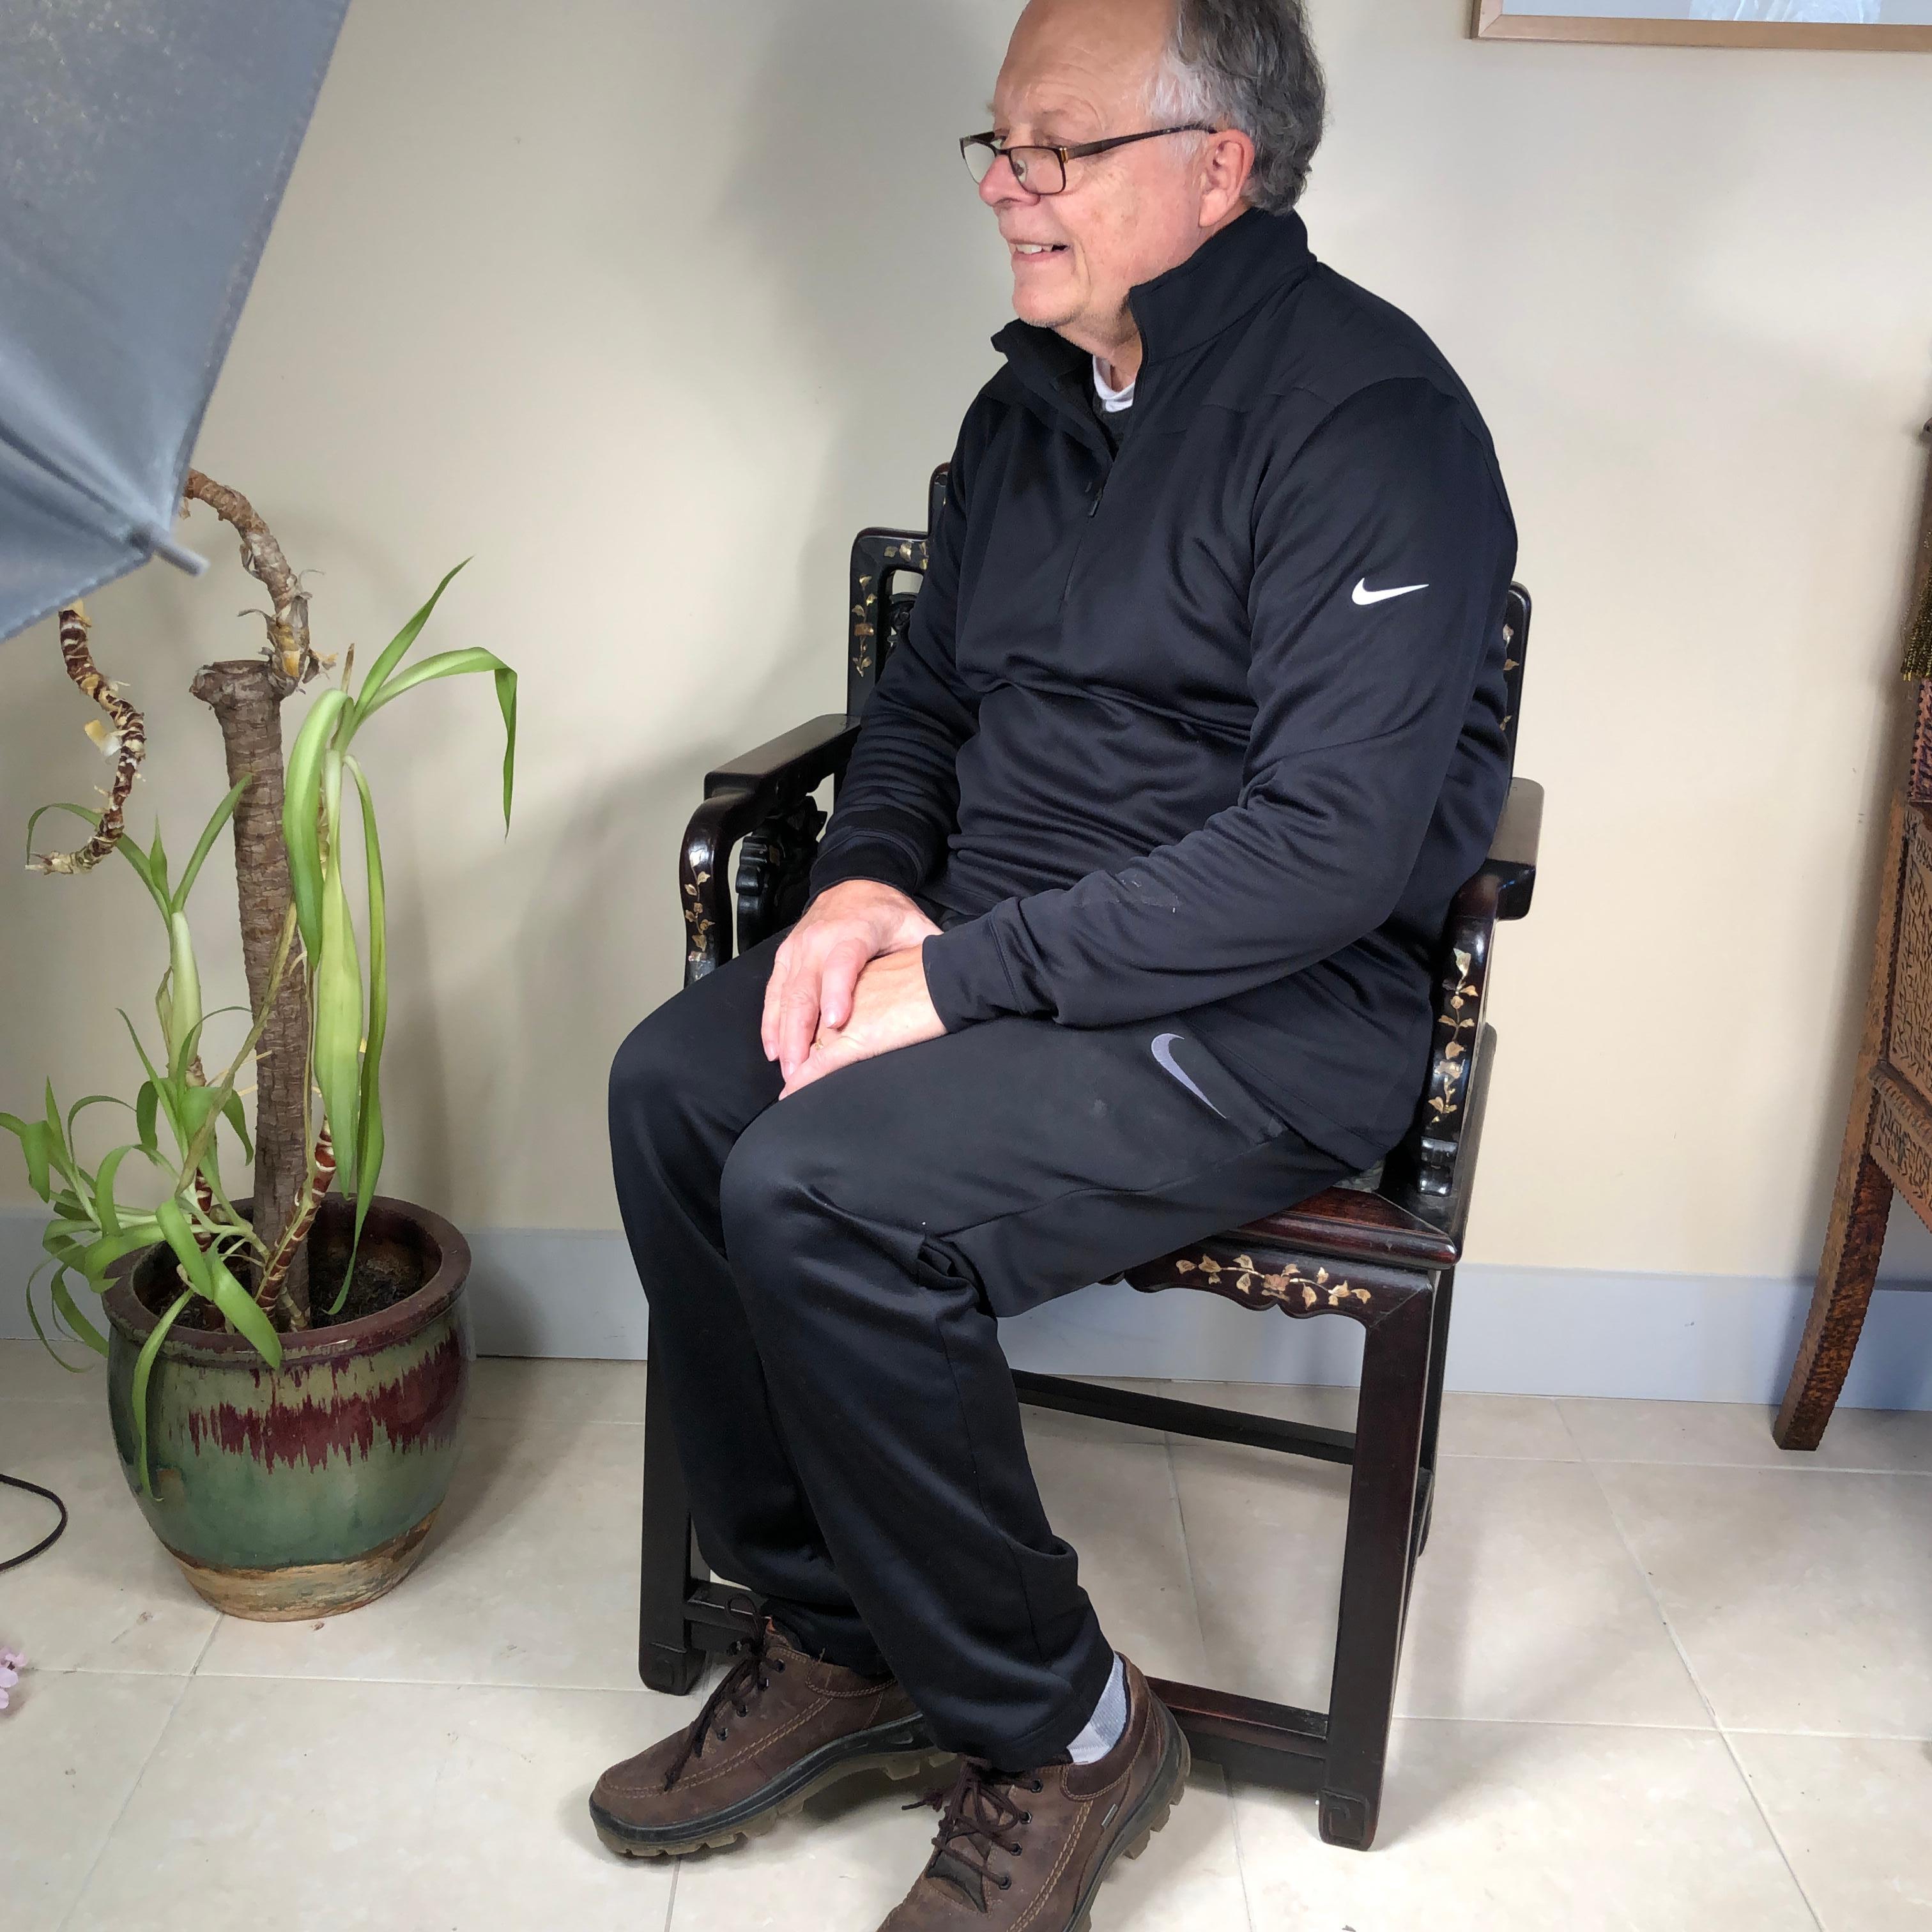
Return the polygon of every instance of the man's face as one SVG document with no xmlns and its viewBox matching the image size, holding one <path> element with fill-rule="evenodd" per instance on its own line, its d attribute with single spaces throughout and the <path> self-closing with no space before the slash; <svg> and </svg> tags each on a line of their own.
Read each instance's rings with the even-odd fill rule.
<svg viewBox="0 0 1932 1932">
<path fill-rule="evenodd" d="M 1210 178 L 1200 136 L 1176 135 L 1139 142 L 1068 163 L 1065 191 L 1044 196 L 1021 187 L 1006 161 L 997 161 L 980 186 L 981 197 L 995 212 L 1012 262 L 1016 314 L 1101 353 L 1132 330 L 1125 305 L 1129 290 L 1187 259 L 1210 232 L 1240 210 Z M 1070 146 L 1150 128 L 1147 95 L 1174 25 L 1174 0 L 1031 0 L 1016 28 L 992 100 L 994 133 L 1002 145 Z"/>
</svg>

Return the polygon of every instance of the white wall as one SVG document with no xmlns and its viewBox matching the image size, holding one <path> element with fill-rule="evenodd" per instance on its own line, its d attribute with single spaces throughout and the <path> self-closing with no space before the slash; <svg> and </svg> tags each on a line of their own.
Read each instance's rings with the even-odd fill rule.
<svg viewBox="0 0 1932 1932">
<path fill-rule="evenodd" d="M 608 1057 L 630 1022 L 680 983 L 676 836 L 708 764 L 842 701 L 844 553 L 861 523 L 912 520 L 1008 312 L 1001 253 L 951 143 L 982 121 L 1013 0 L 357 0 L 197 452 L 201 466 L 251 494 L 313 580 L 321 646 L 378 646 L 451 561 L 473 554 L 430 638 L 490 646 L 524 674 L 520 800 L 507 844 L 494 822 L 495 714 L 486 682 L 436 687 L 370 728 L 397 917 L 388 1185 L 481 1229 L 614 1229 L 602 1113 Z M 1512 1268 L 1780 1281 L 1809 1277 L 1822 1236 L 1858 1018 L 1884 801 L 1898 774 L 1904 691 L 1894 676 L 1932 375 L 1932 57 L 1474 44 L 1461 0 L 1330 0 L 1316 8 L 1335 114 L 1305 211 L 1318 253 L 1419 317 L 1485 407 L 1512 488 L 1538 614 L 1519 763 L 1550 790 L 1535 914 L 1503 934 L 1492 994 L 1502 1042 L 1471 1254 Z M 0 872 L 0 1106 L 130 1085 L 114 1006 L 143 1008 L 163 958 L 131 875 L 52 882 Z M 178 848 L 224 788 L 213 724 L 184 693 L 197 663 L 255 646 L 232 547 L 201 512 L 184 528 L 218 560 L 199 584 L 154 566 L 94 599 L 99 656 L 149 710 L 153 751 L 134 822 L 160 810 Z M 4 648 L 0 829 L 100 779 L 47 626 Z M 1932 1276 L 1932 1237 L 1895 1227 L 1891 1271 Z M 230 883 L 211 870 L 198 904 L 212 933 Z M 0 1148 L 0 1201 L 27 1201 L 19 1170 Z"/>
</svg>

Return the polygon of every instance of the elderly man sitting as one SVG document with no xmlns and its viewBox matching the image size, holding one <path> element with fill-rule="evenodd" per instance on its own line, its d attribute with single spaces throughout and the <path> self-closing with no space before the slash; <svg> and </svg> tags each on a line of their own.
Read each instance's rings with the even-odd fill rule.
<svg viewBox="0 0 1932 1932">
<path fill-rule="evenodd" d="M 797 923 L 676 996 L 630 1034 L 610 1081 L 614 1167 L 703 1550 L 762 1601 L 762 1630 L 689 1726 L 604 1774 L 591 1806 L 604 1841 L 633 1855 L 728 1844 L 854 1768 L 959 1758 L 931 1855 L 889 1928 L 1082 1926 L 1102 1877 L 1163 1822 L 1188 1772 L 1186 1742 L 1138 1669 L 1114 1651 L 1036 1492 L 996 1320 L 1305 1196 L 1369 1166 L 1401 1136 L 1427 1076 L 1432 952 L 1455 890 L 1483 860 L 1507 790 L 1502 622 L 1515 532 L 1489 436 L 1463 385 L 1413 322 L 1314 260 L 1294 209 L 1322 124 L 1323 84 L 1297 0 L 1031 0 L 1015 29 L 984 134 L 962 147 L 1011 254 L 1016 320 L 993 339 L 1006 361 L 967 411 L 909 636 L 881 673 Z"/>
</svg>

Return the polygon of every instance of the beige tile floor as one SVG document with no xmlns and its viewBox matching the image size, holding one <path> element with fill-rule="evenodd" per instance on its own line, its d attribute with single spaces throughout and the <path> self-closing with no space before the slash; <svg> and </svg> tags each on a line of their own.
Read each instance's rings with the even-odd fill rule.
<svg viewBox="0 0 1932 1932">
<path fill-rule="evenodd" d="M 1842 1415 L 1816 1457 L 1776 1451 L 1760 1410 L 1706 1406 L 1461 1396 L 1448 1403 L 1439 1514 L 1413 1605 L 1382 1840 L 1365 1858 L 1322 1845 L 1309 1796 L 1234 1782 L 1204 1766 L 1167 1832 L 1101 1894 L 1098 1932 L 1540 1932 L 1932 1931 L 1932 1416 Z M 631 1662 L 644 1376 L 635 1364 L 482 1363 L 463 1471 L 419 1572 L 391 1598 L 319 1626 L 226 1622 L 200 1604 L 158 1551 L 123 1490 L 107 1441 L 98 1377 L 65 1378 L 28 1344 L 0 1342 L 0 1468 L 51 1483 L 74 1508 L 73 1528 L 52 1553 L 0 1579 L 0 1638 L 26 1651 L 31 1666 L 0 1724 L 0 1923 L 10 1932 L 258 1932 L 260 1927 L 489 1932 L 530 1928 L 872 1932 L 922 1863 L 932 1814 L 901 1810 L 903 1789 L 862 1778 L 836 1790 L 757 1844 L 666 1866 L 626 1864 L 602 1852 L 584 1814 L 596 1772 L 686 1717 L 694 1706 L 641 1690 Z M 1042 1414 L 1031 1420 L 1042 1488 L 1118 1643 L 1154 1672 L 1306 1702 L 1324 1702 L 1346 1478 L 1336 1469 Z M 1347 1426 L 1346 1391 L 1190 1386 L 1177 1393 Z M 0 1551 L 32 1540 L 38 1505 L 0 1490 Z"/>
</svg>

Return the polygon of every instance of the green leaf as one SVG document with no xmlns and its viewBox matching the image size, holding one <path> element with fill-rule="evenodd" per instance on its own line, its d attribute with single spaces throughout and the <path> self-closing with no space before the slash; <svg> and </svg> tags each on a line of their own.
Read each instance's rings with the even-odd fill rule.
<svg viewBox="0 0 1932 1932">
<path fill-rule="evenodd" d="M 115 848 L 137 874 L 165 919 L 170 910 L 166 892 L 158 883 L 148 855 L 131 836 L 124 836 Z"/>
<path fill-rule="evenodd" d="M 76 1267 L 86 1246 L 98 1237 L 98 1229 L 93 1222 L 63 1220 L 50 1223 L 41 1232 L 41 1245 L 46 1253 L 61 1265 Z"/>
<path fill-rule="evenodd" d="M 27 825 L 26 852 L 29 860 L 32 857 L 34 836 L 39 822 L 43 817 L 52 812 L 64 812 L 80 818 L 98 830 L 102 814 L 99 812 L 65 802 L 53 802 L 39 806 L 31 814 Z"/>
<path fill-rule="evenodd" d="M 365 680 L 357 704 L 359 715 L 366 717 L 396 667 L 419 634 L 448 584 L 470 560 L 465 559 L 446 574 L 429 598 L 387 646 Z"/>
<path fill-rule="evenodd" d="M 200 1143 L 196 1165 L 218 1192 L 220 1190 L 218 1164 L 213 1137 L 206 1131 L 210 1119 L 220 1113 L 224 1102 L 220 1089 L 206 1086 L 188 1086 L 182 1092 L 182 1117 L 188 1137 L 183 1160 Z"/>
<path fill-rule="evenodd" d="M 170 1197 L 159 1203 L 154 1215 L 162 1235 L 175 1252 L 191 1288 L 212 1300 L 213 1286 L 206 1254 L 198 1244 L 179 1199 Z"/>
<path fill-rule="evenodd" d="M 518 674 L 492 653 L 478 647 L 445 652 L 424 661 L 390 681 L 374 699 L 365 699 L 363 709 L 365 717 L 418 686 L 437 679 L 488 670 L 494 674 L 496 691 L 506 732 L 503 784 L 503 807 L 506 829 L 509 820 L 514 781 Z"/>
<path fill-rule="evenodd" d="M 130 1220 L 112 1234 L 104 1234 L 80 1250 L 70 1264 L 98 1292 L 105 1292 L 109 1268 L 124 1256 L 154 1245 L 160 1234 L 155 1217 L 146 1216 L 137 1222 Z"/>
<path fill-rule="evenodd" d="M 104 1358 L 108 1352 L 108 1344 L 98 1330 L 80 1310 L 65 1284 L 66 1269 L 56 1268 L 50 1291 L 56 1307 L 62 1318 L 68 1324 L 70 1332 Z"/>
<path fill-rule="evenodd" d="M 34 1303 L 33 1288 L 46 1264 L 44 1264 L 30 1276 L 26 1286 L 24 1298 L 29 1318 L 35 1334 L 48 1354 L 69 1373 L 85 1372 L 83 1367 L 68 1363 L 63 1358 L 47 1335 Z M 82 1321 L 82 1327 L 92 1334 L 90 1326 Z M 105 1352 L 105 1343 L 102 1343 L 102 1352 Z M 86 1340 L 88 1337 L 84 1335 L 79 1338 Z"/>
<path fill-rule="evenodd" d="M 502 785 L 502 806 L 506 836 L 510 824 L 514 782 L 518 700 L 518 678 L 515 672 L 506 666 L 494 675 L 496 692 L 506 734 Z"/>
<path fill-rule="evenodd" d="M 363 1005 L 360 964 L 340 859 L 341 756 L 332 752 L 327 761 L 324 781 L 324 805 L 332 859 L 324 884 L 320 947 L 314 958 L 312 983 L 314 1026 L 313 1063 L 328 1124 L 336 1148 L 340 1184 L 346 1192 L 355 1191 Z"/>
<path fill-rule="evenodd" d="M 95 1178 L 94 1209 L 97 1221 L 104 1235 L 111 1236 L 119 1234 L 121 1226 L 114 1191 L 120 1165 L 127 1154 L 135 1150 L 131 1143 L 113 1148 L 103 1160 Z"/>
<path fill-rule="evenodd" d="M 52 1191 L 50 1172 L 51 1138 L 44 1121 L 28 1122 L 11 1114 L 0 1114 L 0 1127 L 14 1132 L 22 1142 L 30 1187 L 43 1202 L 51 1202 Z"/>
<path fill-rule="evenodd" d="M 134 1372 L 130 1400 L 136 1420 L 138 1473 L 142 1491 L 152 1498 L 154 1496 L 149 1472 L 147 1388 L 153 1365 L 167 1333 L 191 1296 L 184 1291 L 158 1320 L 154 1329 L 137 1355 Z"/>
<path fill-rule="evenodd" d="M 169 1005 L 165 1022 L 170 1072 L 173 1078 L 180 1078 L 193 1058 L 203 1017 L 200 978 L 186 915 L 176 910 L 170 918 L 170 962 L 168 980 Z"/>
<path fill-rule="evenodd" d="M 151 1079 L 144 1082 L 138 1094 L 135 1108 L 138 1143 L 145 1151 L 158 1154 L 157 1118 L 159 1095 L 155 1083 Z"/>
<path fill-rule="evenodd" d="M 164 1076 L 155 1068 L 124 1010 L 118 1010 L 148 1077 L 147 1085 L 154 1090 L 156 1104 L 163 1112 L 179 1148 L 185 1154 L 188 1138 L 182 1129 L 179 1097 L 184 1090 L 184 1082 Z M 141 1118 L 140 1102 L 136 1099 L 137 1128 Z"/>
<path fill-rule="evenodd" d="M 197 875 L 217 837 L 232 816 L 244 791 L 256 775 L 251 771 L 236 783 L 218 807 L 204 830 L 171 899 L 171 910 L 176 914 L 184 909 Z"/>
<path fill-rule="evenodd" d="M 252 1161 L 254 1156 L 253 1147 L 248 1130 L 245 1109 L 238 1094 L 230 1092 L 221 1111 L 240 1142 L 244 1162 Z"/>
<path fill-rule="evenodd" d="M 49 1132 L 50 1156 L 52 1166 L 76 1192 L 82 1191 L 86 1184 L 68 1146 L 62 1118 L 50 1078 L 46 1082 L 44 1092 L 45 1122 Z"/>
<path fill-rule="evenodd" d="M 311 964 L 320 954 L 322 940 L 322 863 L 320 850 L 319 815 L 322 805 L 322 768 L 330 739 L 350 700 L 346 693 L 337 688 L 324 692 L 312 706 L 290 754 L 286 782 L 284 812 L 284 834 L 300 934 Z"/>
<path fill-rule="evenodd" d="M 344 761 L 357 787 L 364 838 L 368 905 L 368 1013 L 358 1090 L 358 1137 L 355 1150 L 353 1186 L 356 1208 L 351 1249 L 344 1271 L 343 1293 L 346 1294 L 369 1204 L 374 1194 L 385 1154 L 385 1138 L 380 1088 L 380 1064 L 386 1032 L 387 1009 L 386 882 L 374 807 L 368 782 L 358 762 L 351 756 Z"/>
<path fill-rule="evenodd" d="M 158 821 L 152 848 L 147 856 L 154 891 L 166 910 L 171 913 L 172 910 L 168 877 L 168 866 L 160 825 Z"/>
<path fill-rule="evenodd" d="M 214 1303 L 236 1330 L 263 1357 L 272 1370 L 279 1370 L 282 1359 L 280 1339 L 266 1312 L 254 1300 L 218 1255 L 207 1256 Z"/>
</svg>

